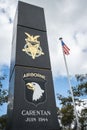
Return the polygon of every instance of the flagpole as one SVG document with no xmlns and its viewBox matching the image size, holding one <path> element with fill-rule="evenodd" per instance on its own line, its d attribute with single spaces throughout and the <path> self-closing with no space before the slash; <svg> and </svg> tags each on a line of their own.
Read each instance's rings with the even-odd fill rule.
<svg viewBox="0 0 87 130">
<path fill-rule="evenodd" d="M 68 67 L 66 60 L 65 54 L 63 50 L 63 46 L 62 48 L 63 54 L 65 65 L 66 68 L 68 81 L 69 85 L 72 98 L 73 106 L 74 106 L 74 110 L 76 118 L 77 124 L 77 130 L 79 130 L 79 126 L 78 115 L 76 109 L 74 98 L 73 91 L 71 85 L 69 72 Z M 59 38 L 60 41 L 62 41 L 62 38 Z"/>
</svg>

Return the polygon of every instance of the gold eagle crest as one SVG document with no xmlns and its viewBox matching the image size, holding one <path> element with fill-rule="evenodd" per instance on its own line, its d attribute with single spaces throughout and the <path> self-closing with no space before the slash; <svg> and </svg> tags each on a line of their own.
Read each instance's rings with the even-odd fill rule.
<svg viewBox="0 0 87 130">
<path fill-rule="evenodd" d="M 42 50 L 41 46 L 40 45 L 40 41 L 36 40 L 41 36 L 37 35 L 35 36 L 28 34 L 26 31 L 25 33 L 27 37 L 26 40 L 25 38 L 26 43 L 23 49 L 21 50 L 23 51 L 27 54 L 33 58 L 31 59 L 35 59 L 35 58 L 40 56 L 45 54 L 44 53 Z"/>
</svg>

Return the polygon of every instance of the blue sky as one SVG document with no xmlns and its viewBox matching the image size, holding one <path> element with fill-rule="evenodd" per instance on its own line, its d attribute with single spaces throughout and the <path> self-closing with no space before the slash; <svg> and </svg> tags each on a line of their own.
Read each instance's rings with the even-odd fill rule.
<svg viewBox="0 0 87 130">
<path fill-rule="evenodd" d="M 67 76 L 60 76 L 54 79 L 54 84 L 55 88 L 54 86 L 55 93 L 56 103 L 58 107 L 60 103 L 60 102 L 57 98 L 57 94 L 60 94 L 66 97 L 68 96 L 68 90 L 70 90 L 70 86 L 69 85 Z M 75 77 L 71 77 L 73 78 L 70 78 L 70 82 L 72 86 L 74 86 L 78 85 L 78 83 Z"/>
<path fill-rule="evenodd" d="M 74 77 L 75 74 L 83 74 L 87 73 L 87 59 L 86 61 L 87 55 L 87 21 L 87 0 L 50 0 L 50 2 L 47 0 L 21 0 L 23 1 L 34 5 L 39 6 L 44 8 L 45 16 L 47 31 L 48 42 L 49 48 L 52 71 L 54 83 L 55 95 L 57 94 L 55 93 L 60 93 L 64 95 L 67 95 L 67 89 L 69 89 L 67 80 L 66 76 L 66 71 L 61 47 L 59 39 L 60 36 L 62 36 L 65 43 L 69 46 L 70 50 L 70 55 L 66 57 L 69 71 L 71 77 Z M 14 17 L 17 5 L 17 0 L 0 0 L 0 75 L 4 73 L 5 72 L 8 76 L 4 83 L 3 87 L 9 88 L 8 87 L 8 80 L 10 67 L 11 51 L 12 36 L 13 30 L 13 25 Z M 71 85 L 76 84 L 74 78 L 70 78 L 72 79 Z M 56 99 L 56 103 L 58 104 L 58 102 Z"/>
<path fill-rule="evenodd" d="M 0 72 L 0 76 L 6 75 L 5 81 L 4 79 L 3 82 L 2 80 L 3 88 L 8 90 L 9 82 L 9 67 L 5 65 L 4 64 L 1 68 Z M 2 115 L 6 113 L 7 111 L 7 103 L 6 103 L 2 106 L 0 106 L 0 115 Z"/>
</svg>

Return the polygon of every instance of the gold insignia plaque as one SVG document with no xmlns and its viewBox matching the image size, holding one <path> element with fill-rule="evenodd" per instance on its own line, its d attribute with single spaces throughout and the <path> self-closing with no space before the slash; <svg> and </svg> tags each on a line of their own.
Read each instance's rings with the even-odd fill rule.
<svg viewBox="0 0 87 130">
<path fill-rule="evenodd" d="M 42 50 L 41 46 L 40 45 L 40 41 L 36 40 L 41 36 L 37 35 L 35 36 L 28 34 L 26 31 L 25 34 L 27 37 L 25 40 L 26 42 L 26 44 L 25 44 L 23 49 L 21 50 L 30 56 L 33 58 L 31 59 L 35 59 L 35 58 L 40 56 L 45 54 L 44 53 Z"/>
</svg>

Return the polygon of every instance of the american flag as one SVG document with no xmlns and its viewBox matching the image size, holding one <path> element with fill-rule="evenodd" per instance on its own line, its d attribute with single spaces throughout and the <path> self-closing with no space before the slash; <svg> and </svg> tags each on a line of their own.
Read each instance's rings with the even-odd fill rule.
<svg viewBox="0 0 87 130">
<path fill-rule="evenodd" d="M 64 52 L 64 54 L 69 55 L 70 53 L 69 52 L 70 50 L 66 44 L 61 40 L 62 47 Z"/>
</svg>

